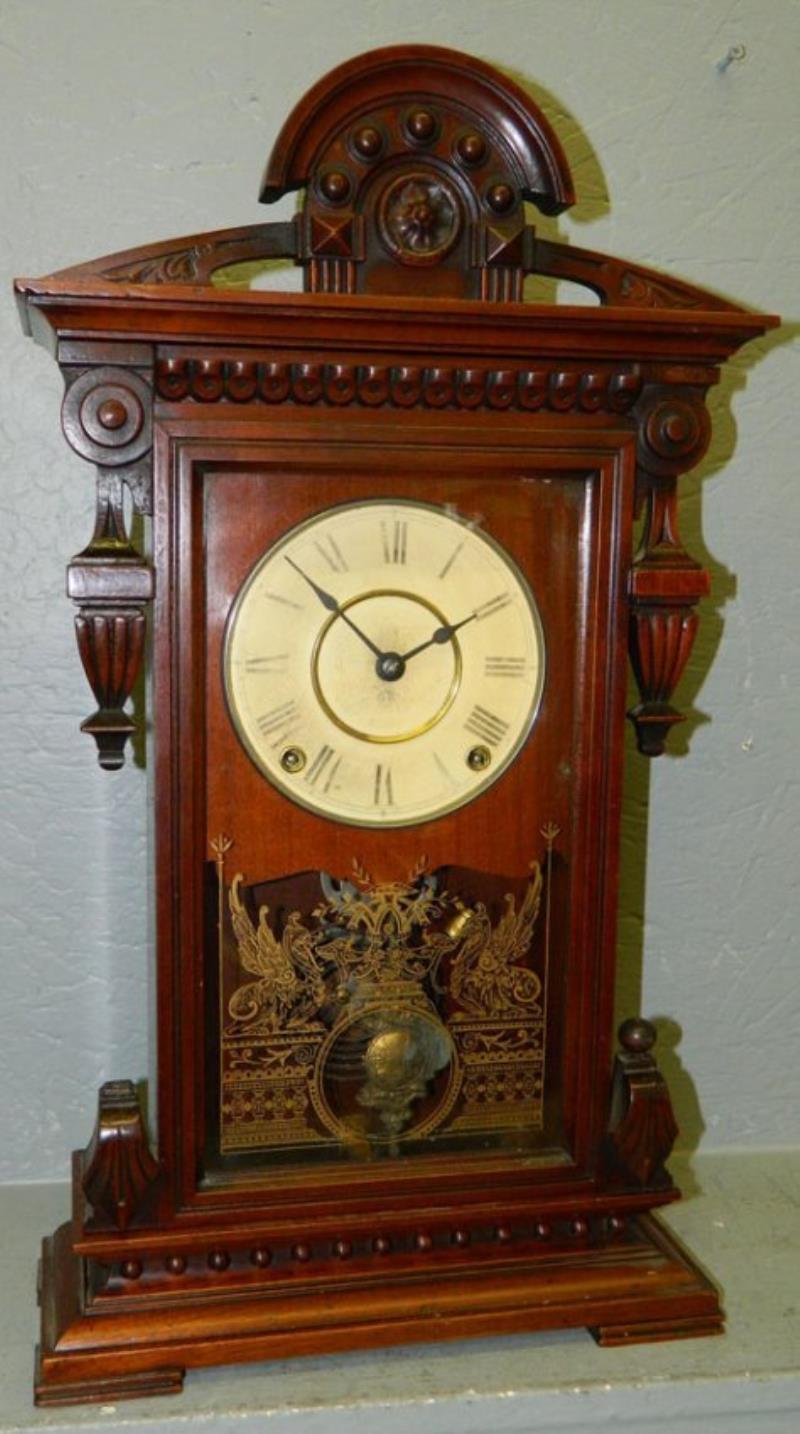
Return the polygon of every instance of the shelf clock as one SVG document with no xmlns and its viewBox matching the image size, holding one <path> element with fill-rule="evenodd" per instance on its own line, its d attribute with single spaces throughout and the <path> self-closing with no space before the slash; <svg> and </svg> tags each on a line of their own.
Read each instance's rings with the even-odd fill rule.
<svg viewBox="0 0 800 1434">
<path fill-rule="evenodd" d="M 69 444 L 98 468 L 96 532 L 67 569 L 79 650 L 98 708 L 84 723 L 105 769 L 119 768 L 135 722 L 125 707 L 150 644 L 158 1061 L 151 1131 L 132 1080 L 103 1085 L 94 1137 L 74 1161 L 72 1220 L 44 1242 L 36 1399 L 55 1404 L 176 1391 L 193 1366 L 500 1332 L 586 1325 L 603 1345 L 719 1332 L 718 1293 L 652 1212 L 678 1196 L 664 1165 L 677 1132 L 650 1025 L 633 1014 L 611 1041 L 621 766 L 628 653 L 641 696 L 630 714 L 642 753 L 657 756 L 680 714 L 669 701 L 689 655 L 708 578 L 679 538 L 676 479 L 705 453 L 710 429 L 703 398 L 729 354 L 775 322 L 637 265 L 537 237 L 523 202 L 555 216 L 574 202 L 569 169 L 555 133 L 529 96 L 483 62 L 422 45 L 370 52 L 316 83 L 287 120 L 268 162 L 261 199 L 306 191 L 294 220 L 193 236 L 108 257 L 16 287 L 25 327 L 54 353 L 66 379 L 62 426 Z M 230 267 L 278 258 L 302 265 L 305 293 L 269 292 L 214 283 Z M 586 285 L 601 301 L 591 308 L 524 304 L 526 274 Z M 151 522 L 147 555 L 131 541 L 124 492 Z"/>
</svg>

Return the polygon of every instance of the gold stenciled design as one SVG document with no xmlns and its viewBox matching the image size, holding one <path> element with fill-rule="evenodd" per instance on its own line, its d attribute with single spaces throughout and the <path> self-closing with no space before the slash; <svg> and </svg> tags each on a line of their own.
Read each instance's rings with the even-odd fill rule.
<svg viewBox="0 0 800 1434">
<path fill-rule="evenodd" d="M 542 1129 L 544 1122 L 544 1087 L 546 1044 L 546 1020 L 550 956 L 553 847 L 560 828 L 550 822 L 540 831 L 546 843 L 546 881 L 538 861 L 531 864 L 531 879 L 517 911 L 513 895 L 506 894 L 504 913 L 494 927 L 485 908 L 480 902 L 471 910 L 462 907 L 454 920 L 464 943 L 451 968 L 450 990 L 462 1008 L 453 1014 L 451 1028 L 464 1073 L 460 1105 L 451 1126 L 456 1131 Z M 543 971 L 541 978 L 529 965 L 529 954 L 545 894 Z"/>
<path fill-rule="evenodd" d="M 231 918 L 241 966 L 257 979 L 238 988 L 229 1000 L 228 1010 L 232 1019 L 241 1023 L 257 1023 L 259 1029 L 271 1031 L 321 1025 L 317 1014 L 326 997 L 326 988 L 314 948 L 314 935 L 305 928 L 298 912 L 290 913 L 280 942 L 273 934 L 269 924 L 269 907 L 261 906 L 256 926 L 241 901 L 240 891 L 243 877 L 240 872 L 233 879 L 229 894 Z"/>
<path fill-rule="evenodd" d="M 484 903 L 477 903 L 461 927 L 461 947 L 451 969 L 450 990 L 461 1009 L 453 1018 L 458 1021 L 469 1015 L 494 1016 L 525 1011 L 536 1004 L 541 991 L 541 982 L 534 972 L 520 964 L 529 950 L 541 902 L 542 874 L 539 862 L 531 865 L 532 877 L 518 912 L 513 895 L 505 895 L 505 911 L 497 924 L 493 927 Z"/>
<path fill-rule="evenodd" d="M 456 941 L 445 931 L 434 930 L 434 923 L 444 914 L 452 898 L 438 890 L 436 877 L 425 871 L 426 861 L 420 860 L 406 882 L 374 883 L 368 873 L 354 862 L 354 880 L 336 881 L 323 872 L 321 878 L 324 899 L 312 912 L 322 931 L 318 950 L 335 970 L 339 994 L 349 1003 L 392 996 L 426 1000 L 425 983 L 435 978 L 436 970 L 443 957 L 455 949 Z"/>
<path fill-rule="evenodd" d="M 484 901 L 470 905 L 442 888 L 422 859 L 404 882 L 376 882 L 355 862 L 351 879 L 338 879 L 320 872 L 321 897 L 306 916 L 293 909 L 275 930 L 268 905 L 248 910 L 240 871 L 226 890 L 224 872 L 227 837 L 214 843 L 219 895 L 221 1066 L 221 1150 L 226 1152 L 336 1144 L 363 1156 L 378 1148 L 397 1155 L 400 1141 L 469 1130 L 541 1129 L 552 848 L 558 828 L 543 829 L 547 847 L 546 887 L 541 863 L 533 862 L 523 895 L 506 894 L 503 912 L 494 922 Z M 240 972 L 251 978 L 233 986 L 224 974 L 226 904 Z M 543 974 L 532 968 L 531 953 L 544 894 L 547 911 Z"/>
</svg>

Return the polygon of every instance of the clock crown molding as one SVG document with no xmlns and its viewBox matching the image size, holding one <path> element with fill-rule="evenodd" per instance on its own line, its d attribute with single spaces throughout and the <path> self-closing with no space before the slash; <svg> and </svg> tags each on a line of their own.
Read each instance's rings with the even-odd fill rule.
<svg viewBox="0 0 800 1434">
<path fill-rule="evenodd" d="M 49 293 L 88 280 L 145 290 L 153 286 L 199 293 L 220 269 L 270 260 L 288 259 L 304 267 L 304 287 L 310 294 L 408 296 L 453 300 L 475 299 L 503 305 L 523 301 L 525 276 L 536 275 L 588 287 L 607 306 L 624 309 L 741 313 L 735 304 L 699 288 L 622 259 L 539 237 L 524 213 L 526 201 L 552 217 L 576 203 L 566 154 L 542 109 L 519 85 L 486 63 L 451 49 L 419 45 L 374 50 L 346 62 L 315 83 L 286 120 L 269 157 L 260 191 L 261 202 L 272 203 L 291 191 L 305 190 L 303 209 L 292 220 L 190 235 L 109 255 L 50 276 Z M 36 282 L 19 280 L 17 288 L 25 327 Z M 237 305 L 246 294 L 226 292 L 223 302 Z"/>
</svg>

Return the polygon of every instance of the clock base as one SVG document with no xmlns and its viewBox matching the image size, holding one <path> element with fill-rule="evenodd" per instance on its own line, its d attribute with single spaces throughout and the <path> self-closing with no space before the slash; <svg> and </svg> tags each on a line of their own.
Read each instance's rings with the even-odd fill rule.
<svg viewBox="0 0 800 1434">
<path fill-rule="evenodd" d="M 716 1289 L 677 1239 L 650 1213 L 631 1217 L 624 1240 L 610 1237 L 577 1250 L 481 1259 L 466 1250 L 444 1267 L 422 1260 L 389 1278 L 385 1262 L 348 1282 L 320 1279 L 295 1288 L 226 1289 L 210 1275 L 202 1297 L 141 1291 L 123 1296 L 91 1295 L 101 1275 L 95 1262 L 73 1254 L 71 1225 L 65 1224 L 44 1242 L 41 1275 L 42 1333 L 35 1374 L 35 1402 L 42 1406 L 114 1401 L 180 1391 L 186 1368 L 347 1351 L 351 1349 L 586 1326 L 601 1346 L 721 1334 L 723 1318 Z"/>
</svg>

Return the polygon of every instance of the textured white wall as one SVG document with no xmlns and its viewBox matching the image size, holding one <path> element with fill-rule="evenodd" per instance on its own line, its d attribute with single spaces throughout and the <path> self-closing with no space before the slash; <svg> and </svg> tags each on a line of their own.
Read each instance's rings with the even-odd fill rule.
<svg viewBox="0 0 800 1434">
<path fill-rule="evenodd" d="M 307 86 L 334 64 L 366 48 L 403 41 L 451 44 L 498 64 L 528 87 L 557 126 L 573 167 L 580 202 L 573 214 L 540 229 L 652 264 L 788 318 L 798 311 L 797 262 L 800 7 L 792 0 L 439 0 L 11 0 L 0 0 L 0 261 L 6 298 L 0 305 L 0 626 L 3 666 L 0 688 L 0 878 L 4 977 L 0 1019 L 0 1179 L 65 1177 L 68 1150 L 88 1139 L 101 1080 L 146 1072 L 147 948 L 144 772 L 133 765 L 116 775 L 101 774 L 77 722 L 91 710 L 63 591 L 63 563 L 90 535 L 94 474 L 62 441 L 58 424 L 61 384 L 54 363 L 20 334 L 7 286 L 13 273 L 37 274 L 152 239 L 265 218 L 255 199 L 261 167 L 280 122 Z M 683 697 L 696 708 L 673 758 L 629 761 L 622 913 L 621 1008 L 667 1018 L 663 1056 L 688 1139 L 710 1146 L 788 1144 L 800 1139 L 796 1070 L 798 1027 L 798 797 L 797 360 L 784 339 L 748 349 L 712 403 L 717 425 L 713 452 L 686 486 L 685 533 L 713 570 L 714 594 Z M 719 73 L 716 63 L 736 44 L 746 45 L 746 59 Z"/>
</svg>

